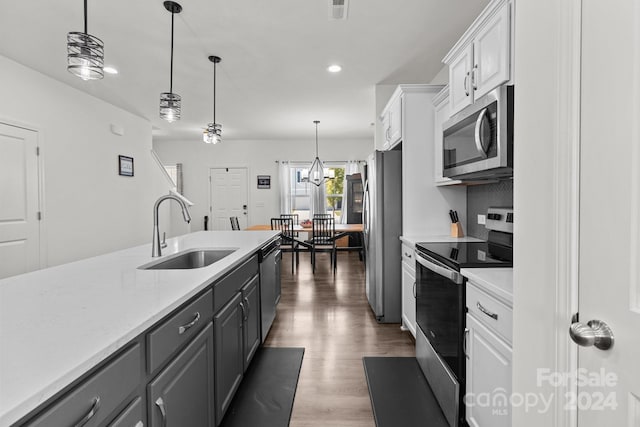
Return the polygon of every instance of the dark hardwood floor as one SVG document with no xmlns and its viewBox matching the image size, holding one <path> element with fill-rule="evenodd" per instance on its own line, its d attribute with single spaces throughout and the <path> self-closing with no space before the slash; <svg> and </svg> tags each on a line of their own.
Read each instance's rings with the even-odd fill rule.
<svg viewBox="0 0 640 427">
<path fill-rule="evenodd" d="M 375 427 L 374 421 L 362 363 L 362 356 L 415 356 L 414 341 L 409 332 L 401 332 L 399 324 L 378 324 L 368 304 L 365 293 L 365 279 L 364 264 L 359 261 L 357 252 L 339 253 L 337 272 L 334 276 L 329 265 L 329 254 L 318 255 L 316 273 L 312 273 L 308 254 L 300 254 L 300 267 L 292 276 L 290 266 L 290 254 L 284 254 L 282 264 L 282 296 L 277 312 L 277 316 L 265 345 L 305 347 L 305 353 L 294 403 L 290 427 L 310 426 Z"/>
</svg>

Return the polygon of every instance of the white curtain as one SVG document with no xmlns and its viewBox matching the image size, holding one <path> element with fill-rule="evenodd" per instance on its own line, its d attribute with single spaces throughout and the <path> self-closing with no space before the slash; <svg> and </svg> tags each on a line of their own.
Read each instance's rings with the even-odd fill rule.
<svg viewBox="0 0 640 427">
<path fill-rule="evenodd" d="M 291 168 L 288 162 L 284 161 L 280 161 L 279 164 L 280 197 L 280 213 L 291 213 Z"/>
<path fill-rule="evenodd" d="M 315 214 L 322 214 L 326 213 L 326 195 L 324 182 L 321 186 L 317 186 L 311 183 L 307 183 L 310 187 L 310 216 L 312 219 Z"/>
<path fill-rule="evenodd" d="M 348 199 L 347 176 L 357 173 L 361 173 L 361 176 L 364 176 L 364 164 L 360 165 L 361 162 L 357 161 L 348 161 L 345 165 L 345 170 L 343 188 L 342 202 L 342 206 L 341 223 L 346 224 L 347 222 L 347 213 Z"/>
</svg>

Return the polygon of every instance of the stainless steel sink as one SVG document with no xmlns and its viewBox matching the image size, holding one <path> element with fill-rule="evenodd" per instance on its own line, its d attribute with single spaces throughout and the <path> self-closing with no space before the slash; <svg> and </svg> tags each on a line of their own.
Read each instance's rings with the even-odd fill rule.
<svg viewBox="0 0 640 427">
<path fill-rule="evenodd" d="M 141 266 L 140 269 L 151 270 L 180 269 L 194 269 L 208 266 L 220 260 L 234 252 L 237 249 L 196 249 L 189 250 L 170 256 L 165 259 Z"/>
</svg>

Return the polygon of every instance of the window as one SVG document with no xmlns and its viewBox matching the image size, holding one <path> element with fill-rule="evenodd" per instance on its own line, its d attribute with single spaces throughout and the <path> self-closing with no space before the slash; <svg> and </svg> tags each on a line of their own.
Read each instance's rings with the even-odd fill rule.
<svg viewBox="0 0 640 427">
<path fill-rule="evenodd" d="M 291 213 L 295 213 L 299 215 L 299 220 L 309 219 L 310 215 L 311 195 L 313 184 L 309 183 L 308 178 L 310 164 L 299 164 L 290 164 L 290 188 L 287 189 L 291 207 Z M 345 171 L 344 164 L 340 163 L 333 163 L 329 165 L 325 164 L 325 169 L 327 176 L 333 177 L 324 182 L 324 188 L 326 208 L 326 212 L 335 214 L 336 222 L 340 220 L 342 212 L 342 203 Z"/>
</svg>

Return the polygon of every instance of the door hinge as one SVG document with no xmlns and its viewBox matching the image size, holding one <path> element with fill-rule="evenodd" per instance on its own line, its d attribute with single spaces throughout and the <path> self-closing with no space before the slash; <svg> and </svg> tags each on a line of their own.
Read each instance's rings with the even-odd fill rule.
<svg viewBox="0 0 640 427">
<path fill-rule="evenodd" d="M 36 147 L 36 155 L 39 156 L 40 154 L 40 148 L 38 147 Z"/>
<path fill-rule="evenodd" d="M 37 216 L 37 220 L 40 221 L 42 220 L 42 212 L 38 211 L 36 215 Z"/>
</svg>

